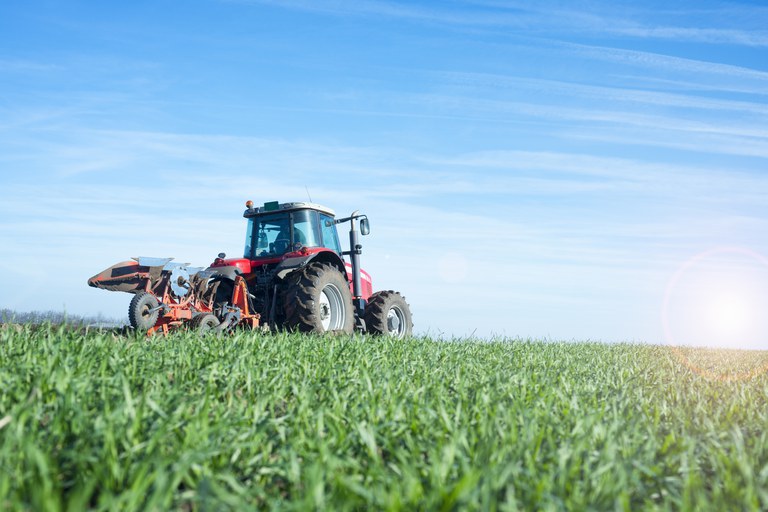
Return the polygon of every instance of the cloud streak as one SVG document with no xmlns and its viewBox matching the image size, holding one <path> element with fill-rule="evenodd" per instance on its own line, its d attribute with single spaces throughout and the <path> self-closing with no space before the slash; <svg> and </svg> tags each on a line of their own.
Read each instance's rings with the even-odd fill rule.
<svg viewBox="0 0 768 512">
<path fill-rule="evenodd" d="M 377 0 L 279 0 L 225 0 L 234 3 L 262 5 L 340 16 L 386 17 L 423 23 L 462 27 L 525 29 L 545 34 L 568 33 L 581 36 L 588 34 L 603 36 L 612 35 L 640 39 L 666 40 L 759 47 L 768 46 L 768 32 L 761 30 L 741 30 L 733 28 L 713 28 L 705 27 L 644 24 L 628 20 L 619 14 L 603 16 L 575 9 L 563 8 L 561 3 L 545 2 L 465 2 L 451 3 L 449 9 L 443 4 L 438 8 L 424 8 L 401 2 Z M 592 7 L 593 12 L 609 12 L 616 9 L 612 2 Z M 639 11 L 635 8 L 635 16 Z"/>
<path fill-rule="evenodd" d="M 740 101 L 710 98 L 702 95 L 665 92 L 628 87 L 612 87 L 557 80 L 525 78 L 512 75 L 504 75 L 484 73 L 450 72 L 426 73 L 445 82 L 472 87 L 494 89 L 502 91 L 532 91 L 570 98 L 576 97 L 607 102 L 633 103 L 643 105 L 653 105 L 716 111 L 735 112 L 768 115 L 768 106 L 758 101 Z M 768 93 L 768 87 L 764 92 Z"/>
</svg>

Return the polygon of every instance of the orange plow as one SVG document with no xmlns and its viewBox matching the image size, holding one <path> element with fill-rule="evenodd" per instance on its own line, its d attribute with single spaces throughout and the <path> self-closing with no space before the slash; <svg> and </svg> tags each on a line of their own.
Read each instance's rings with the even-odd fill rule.
<svg viewBox="0 0 768 512">
<path fill-rule="evenodd" d="M 254 312 L 246 282 L 241 276 L 236 276 L 234 281 L 222 280 L 215 269 L 204 270 L 184 264 L 172 262 L 172 258 L 152 258 L 140 257 L 111 266 L 88 280 L 89 286 L 113 291 L 121 291 L 134 294 L 128 312 L 131 326 L 138 331 L 145 331 L 149 335 L 159 332 L 166 334 L 174 329 L 185 328 L 201 331 L 222 332 L 231 331 L 238 327 L 256 329 L 260 324 L 260 315 Z"/>
</svg>

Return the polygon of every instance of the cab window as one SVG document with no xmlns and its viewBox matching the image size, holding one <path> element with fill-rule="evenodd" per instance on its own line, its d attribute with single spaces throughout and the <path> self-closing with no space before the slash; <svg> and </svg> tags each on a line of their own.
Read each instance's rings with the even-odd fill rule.
<svg viewBox="0 0 768 512">
<path fill-rule="evenodd" d="M 253 258 L 264 257 L 273 257 L 284 253 L 288 251 L 290 247 L 290 218 L 288 214 L 284 213 L 278 213 L 276 214 L 266 215 L 249 218 L 248 234 L 245 251 L 245 256 Z"/>
<path fill-rule="evenodd" d="M 336 252 L 341 255 L 341 248 L 338 237 L 336 228 L 333 217 L 320 213 L 320 225 L 322 233 L 322 238 L 323 246 Z"/>
</svg>

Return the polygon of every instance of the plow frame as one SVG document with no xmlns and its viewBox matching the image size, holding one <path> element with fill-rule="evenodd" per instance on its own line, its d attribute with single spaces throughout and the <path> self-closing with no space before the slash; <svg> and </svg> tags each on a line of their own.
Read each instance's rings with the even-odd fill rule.
<svg viewBox="0 0 768 512">
<path fill-rule="evenodd" d="M 232 297 L 219 312 L 214 310 L 215 293 L 210 293 L 209 286 L 217 286 L 209 281 L 216 273 L 209 270 L 203 271 L 199 268 L 190 268 L 187 264 L 171 263 L 172 258 L 154 258 L 138 257 L 130 261 L 119 263 L 89 279 L 88 284 L 93 287 L 136 294 L 145 293 L 154 297 L 158 305 L 147 312 L 151 314 L 159 313 L 153 326 L 147 330 L 148 337 L 160 332 L 166 336 L 171 330 L 194 326 L 194 321 L 203 315 L 213 315 L 219 323 L 212 330 L 216 332 L 230 331 L 238 327 L 257 329 L 260 324 L 260 315 L 252 311 L 249 302 L 249 293 L 246 282 L 239 274 L 233 281 Z"/>
<path fill-rule="evenodd" d="M 151 336 L 159 332 L 166 335 L 173 329 L 187 327 L 200 315 L 209 314 L 215 315 L 213 304 L 214 298 L 212 294 L 207 301 L 197 296 L 193 287 L 188 294 L 180 298 L 175 297 L 171 292 L 170 282 L 159 283 L 159 288 L 163 291 L 161 296 L 156 295 L 150 288 L 151 283 L 148 279 L 145 291 L 156 296 L 160 303 L 159 307 L 161 312 L 155 325 L 147 331 L 147 335 Z M 239 327 L 254 329 L 259 327 L 260 314 L 251 312 L 249 305 L 247 283 L 241 276 L 237 276 L 234 282 L 232 299 L 217 318 L 222 322 L 213 330 L 217 332 L 229 331 Z M 170 274 L 163 274 L 163 281 L 170 281 Z"/>
</svg>

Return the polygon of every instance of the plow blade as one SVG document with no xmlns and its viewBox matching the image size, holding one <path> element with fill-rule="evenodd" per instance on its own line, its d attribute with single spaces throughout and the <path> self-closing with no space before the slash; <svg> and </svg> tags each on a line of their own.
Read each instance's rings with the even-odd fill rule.
<svg viewBox="0 0 768 512">
<path fill-rule="evenodd" d="M 149 276 L 149 267 L 139 265 L 137 261 L 131 260 L 118 263 L 108 268 L 88 279 L 88 285 L 92 287 L 99 288 L 111 291 L 118 291 L 132 293 L 136 293 L 146 288 L 146 281 Z"/>
</svg>

